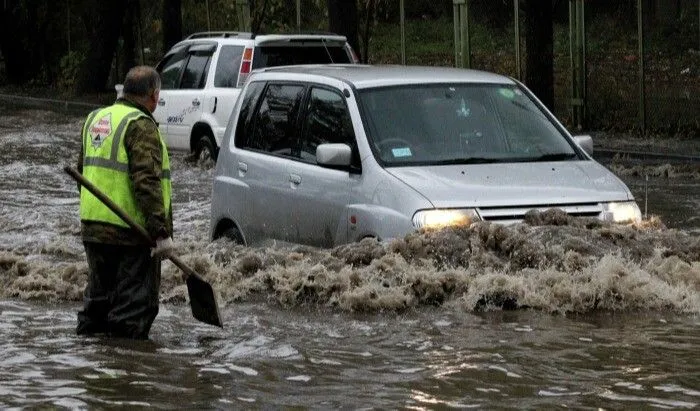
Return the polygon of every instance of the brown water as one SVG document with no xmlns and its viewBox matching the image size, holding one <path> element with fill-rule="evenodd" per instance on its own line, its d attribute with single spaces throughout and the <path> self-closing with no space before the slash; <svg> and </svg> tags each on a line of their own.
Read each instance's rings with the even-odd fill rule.
<svg viewBox="0 0 700 411">
<path fill-rule="evenodd" d="M 161 310 L 147 342 L 75 337 L 75 319 L 86 278 L 86 264 L 80 239 L 76 185 L 61 169 L 75 160 L 81 118 L 34 110 L 22 111 L 0 107 L 0 273 L 4 286 L 0 292 L 0 408 L 188 408 L 221 409 L 262 408 L 406 408 L 417 409 L 472 408 L 697 408 L 700 403 L 700 226 L 698 215 L 700 179 L 697 166 L 672 164 L 632 165 L 618 159 L 611 166 L 631 187 L 652 217 L 639 227 L 622 227 L 571 219 L 553 212 L 533 217 L 528 223 L 510 227 L 480 224 L 465 228 L 413 235 L 388 243 L 369 241 L 328 250 L 294 247 L 244 248 L 207 240 L 212 167 L 187 163 L 183 153 L 173 153 L 176 240 L 180 257 L 209 280 L 219 293 L 225 325 L 221 330 L 192 320 L 185 298 L 186 290 L 175 267 L 165 262 Z"/>
</svg>

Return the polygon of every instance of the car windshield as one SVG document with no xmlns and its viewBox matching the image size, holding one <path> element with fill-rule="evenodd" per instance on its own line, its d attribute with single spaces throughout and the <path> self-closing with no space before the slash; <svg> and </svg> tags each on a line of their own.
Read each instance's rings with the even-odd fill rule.
<svg viewBox="0 0 700 411">
<path fill-rule="evenodd" d="M 363 89 L 359 90 L 359 98 L 370 143 L 375 154 L 382 164 L 387 166 L 460 164 L 545 161 L 562 161 L 580 158 L 578 154 L 562 133 L 529 96 L 516 85 L 470 84 L 449 84 L 409 85 Z"/>
</svg>

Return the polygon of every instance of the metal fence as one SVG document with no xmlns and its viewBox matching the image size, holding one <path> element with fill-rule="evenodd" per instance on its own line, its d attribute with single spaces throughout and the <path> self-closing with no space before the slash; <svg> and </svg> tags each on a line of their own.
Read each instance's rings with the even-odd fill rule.
<svg viewBox="0 0 700 411">
<path fill-rule="evenodd" d="M 588 7 L 595 0 L 560 0 L 556 11 L 554 42 L 554 113 L 575 131 L 594 130 L 634 131 L 643 134 L 654 133 L 696 135 L 700 132 L 700 0 L 627 0 L 618 2 L 630 5 L 624 13 L 597 12 L 595 7 Z M 519 0 L 359 0 L 361 21 L 360 38 L 371 32 L 369 43 L 363 43 L 361 52 L 369 57 L 369 63 L 380 63 L 460 66 L 497 72 L 520 79 L 527 50 L 522 34 L 524 23 Z M 183 34 L 208 30 L 250 30 L 253 17 L 247 0 L 184 0 Z M 268 9 L 267 23 L 258 28 L 266 32 L 291 31 L 315 31 L 327 29 L 325 1 L 311 0 L 285 0 L 278 9 Z M 162 54 L 156 22 L 159 16 L 158 2 L 144 3 L 142 41 L 146 48 L 145 62 L 153 64 Z M 660 11 L 664 11 L 664 21 L 655 21 L 652 17 Z M 649 10 L 653 4 L 658 10 Z"/>
</svg>

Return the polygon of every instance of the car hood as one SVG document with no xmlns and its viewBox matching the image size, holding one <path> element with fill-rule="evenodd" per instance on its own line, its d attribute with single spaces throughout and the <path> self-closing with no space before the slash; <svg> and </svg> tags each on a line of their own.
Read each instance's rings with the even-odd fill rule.
<svg viewBox="0 0 700 411">
<path fill-rule="evenodd" d="M 527 205 L 548 205 L 632 200 L 632 196 L 626 186 L 611 172 L 594 160 L 580 161 L 513 163 L 400 167 L 387 168 L 388 172 L 423 195 L 437 208 L 510 206 Z"/>
</svg>

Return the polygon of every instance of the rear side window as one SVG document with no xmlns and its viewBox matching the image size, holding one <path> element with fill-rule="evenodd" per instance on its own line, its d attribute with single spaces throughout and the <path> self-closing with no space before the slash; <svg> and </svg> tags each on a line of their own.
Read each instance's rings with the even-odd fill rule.
<svg viewBox="0 0 700 411">
<path fill-rule="evenodd" d="M 296 135 L 296 121 L 304 91 L 304 86 L 296 84 L 272 84 L 268 85 L 256 110 L 252 137 L 247 140 L 244 147 L 280 155 L 292 156 Z"/>
<path fill-rule="evenodd" d="M 178 88 L 181 75 L 188 56 L 186 48 L 182 48 L 179 50 L 166 56 L 159 64 L 156 69 L 161 77 L 161 89 L 174 89 Z"/>
<path fill-rule="evenodd" d="M 199 89 L 203 88 L 206 81 L 206 75 L 208 70 L 210 59 L 210 55 L 192 54 L 190 57 L 185 68 L 180 87 L 182 89 Z"/>
<path fill-rule="evenodd" d="M 353 63 L 345 47 L 341 46 L 328 46 L 324 47 L 322 43 L 317 46 L 289 46 L 285 47 L 275 46 L 266 46 L 256 47 L 254 55 L 253 66 L 254 69 L 286 65 L 311 64 L 342 63 Z"/>
<path fill-rule="evenodd" d="M 250 145 L 248 140 L 252 134 L 255 108 L 265 84 L 262 82 L 254 82 L 249 84 L 242 98 L 241 106 L 237 122 L 235 138 L 235 145 L 238 147 L 249 147 Z"/>
<path fill-rule="evenodd" d="M 214 87 L 236 87 L 238 80 L 238 78 L 244 46 L 225 46 L 221 48 L 217 64 L 214 81 Z"/>
<path fill-rule="evenodd" d="M 351 118 L 344 98 L 337 92 L 322 88 L 314 87 L 311 91 L 307 107 L 300 149 L 301 159 L 316 163 L 316 149 L 319 144 L 330 143 L 342 143 L 354 146 L 354 133 Z"/>
</svg>

